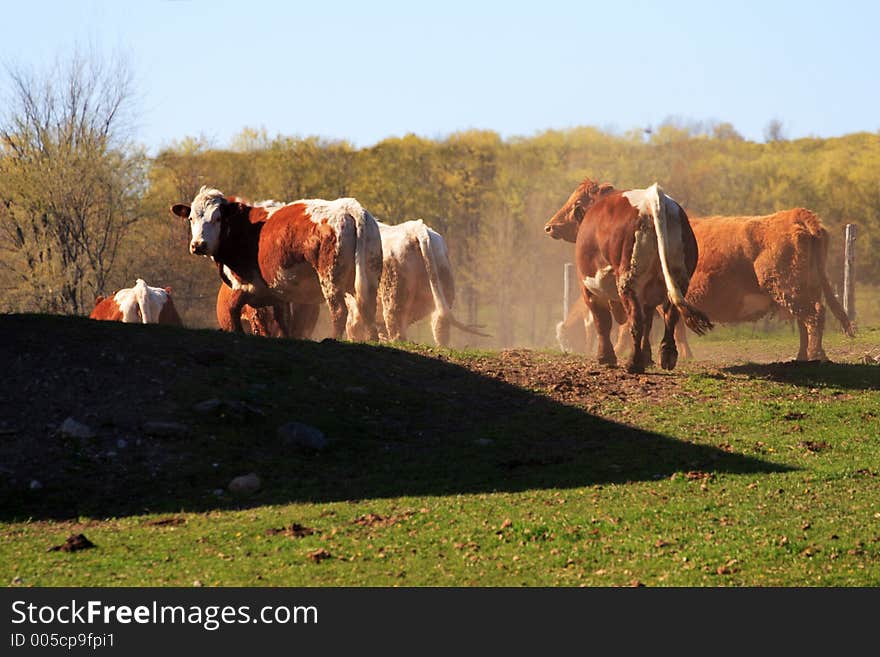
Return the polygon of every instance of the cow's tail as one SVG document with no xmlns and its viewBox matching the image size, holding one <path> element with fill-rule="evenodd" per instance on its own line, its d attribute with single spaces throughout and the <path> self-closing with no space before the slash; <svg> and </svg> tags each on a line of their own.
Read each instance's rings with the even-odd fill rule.
<svg viewBox="0 0 880 657">
<path fill-rule="evenodd" d="M 440 279 L 439 264 L 436 259 L 432 247 L 430 235 L 426 226 L 422 223 L 418 232 L 418 242 L 427 274 L 436 314 L 450 324 L 466 332 L 484 337 L 491 337 L 490 335 L 480 331 L 481 325 L 467 325 L 458 320 L 452 312 L 446 299 Z"/>
<path fill-rule="evenodd" d="M 827 230 L 819 224 L 817 216 L 814 222 L 809 221 L 804 222 L 808 229 L 812 238 L 813 252 L 813 259 L 816 269 L 816 274 L 820 282 L 827 306 L 839 321 L 846 335 L 850 337 L 855 337 L 855 326 L 846 313 L 833 290 L 827 275 L 826 263 L 829 244 L 829 236 Z"/>
<path fill-rule="evenodd" d="M 154 311 L 154 305 L 151 301 L 150 296 L 150 292 L 144 279 L 137 279 L 134 287 L 136 303 L 141 320 L 143 324 L 158 323 L 158 317 Z"/>
<path fill-rule="evenodd" d="M 354 202 L 349 209 L 355 221 L 356 240 L 355 245 L 355 273 L 354 288 L 355 294 L 354 305 L 346 298 L 346 303 L 350 309 L 355 306 L 358 321 L 363 322 L 363 327 L 369 335 L 369 339 L 377 339 L 375 320 L 379 279 L 381 275 L 382 257 L 380 232 L 375 218 L 358 203 Z M 371 275 L 371 259 L 374 268 L 378 268 L 378 276 Z"/>
<path fill-rule="evenodd" d="M 704 313 L 686 301 L 683 293 L 672 275 L 668 258 L 670 242 L 667 209 L 667 205 L 664 199 L 665 194 L 656 182 L 648 191 L 648 200 L 657 238 L 659 257 L 669 300 L 680 312 L 686 325 L 698 335 L 702 335 L 713 328 L 711 321 Z M 680 264 L 681 271 L 687 271 L 684 259 L 684 249 L 676 249 L 681 254 L 682 260 Z"/>
</svg>

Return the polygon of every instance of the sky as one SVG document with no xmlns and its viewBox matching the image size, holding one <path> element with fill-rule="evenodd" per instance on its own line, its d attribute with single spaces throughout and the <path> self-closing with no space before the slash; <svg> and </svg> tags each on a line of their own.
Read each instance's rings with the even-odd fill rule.
<svg viewBox="0 0 880 657">
<path fill-rule="evenodd" d="M 222 148 L 246 127 L 265 131 L 270 136 L 317 136 L 365 147 L 389 137 L 412 133 L 435 140 L 470 128 L 492 130 L 507 138 L 532 136 L 546 130 L 591 126 L 616 132 L 655 127 L 666 120 L 730 122 L 747 140 L 762 141 L 769 121 L 780 120 L 785 137 L 833 137 L 855 132 L 880 130 L 880 48 L 877 41 L 880 2 L 706 1 L 480 1 L 398 2 L 176 0 L 31 2 L 4 2 L 4 34 L 0 44 L 0 98 L 7 96 L 9 67 L 39 72 L 76 49 L 98 51 L 104 58 L 125 57 L 134 78 L 135 139 L 154 152 L 186 137 L 201 137 Z"/>
</svg>

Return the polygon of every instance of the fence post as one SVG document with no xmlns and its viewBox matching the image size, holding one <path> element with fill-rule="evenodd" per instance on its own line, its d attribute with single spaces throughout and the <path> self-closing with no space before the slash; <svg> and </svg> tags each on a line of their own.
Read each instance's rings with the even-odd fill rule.
<svg viewBox="0 0 880 657">
<path fill-rule="evenodd" d="M 571 290 L 572 289 L 575 277 L 573 263 L 564 263 L 563 282 L 564 287 L 563 294 L 563 322 L 567 319 L 570 310 Z"/>
<path fill-rule="evenodd" d="M 846 314 L 849 319 L 854 321 L 855 315 L 855 299 L 854 295 L 855 279 L 855 251 L 856 225 L 852 224 L 847 224 L 845 229 L 844 276 L 843 306 Z"/>
</svg>

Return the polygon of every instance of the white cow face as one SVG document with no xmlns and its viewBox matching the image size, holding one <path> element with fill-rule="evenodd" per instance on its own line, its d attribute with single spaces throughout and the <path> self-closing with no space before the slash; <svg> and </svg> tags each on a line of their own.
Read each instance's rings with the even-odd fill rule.
<svg viewBox="0 0 880 657">
<path fill-rule="evenodd" d="M 172 213 L 178 216 L 189 220 L 191 232 L 190 251 L 194 254 L 212 257 L 216 255 L 219 245 L 222 224 L 220 203 L 208 203 L 206 204 L 195 204 L 191 207 L 183 204 L 178 204 L 172 207 Z"/>
</svg>

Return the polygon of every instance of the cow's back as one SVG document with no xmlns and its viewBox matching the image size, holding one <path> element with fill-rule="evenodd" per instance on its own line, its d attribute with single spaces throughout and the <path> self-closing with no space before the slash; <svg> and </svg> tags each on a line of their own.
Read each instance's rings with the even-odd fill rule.
<svg viewBox="0 0 880 657">
<path fill-rule="evenodd" d="M 122 321 L 123 315 L 113 296 L 108 297 L 100 296 L 96 300 L 95 306 L 89 316 L 91 319 L 107 321 Z"/>
<path fill-rule="evenodd" d="M 826 233 L 817 216 L 803 207 L 760 216 L 713 216 L 691 220 L 700 250 L 700 259 L 687 298 L 714 320 L 722 322 L 755 321 L 775 307 L 774 297 L 783 294 L 797 295 L 803 287 L 818 287 L 819 280 L 817 276 L 812 245 L 817 238 L 826 239 Z"/>
<path fill-rule="evenodd" d="M 433 309 L 433 302 L 430 291 L 427 272 L 419 244 L 419 230 L 424 230 L 424 225 L 417 221 L 408 221 L 400 224 L 390 225 L 379 222 L 383 257 L 383 274 L 380 280 L 378 299 L 378 312 L 380 317 L 387 311 L 405 318 L 406 323 L 411 323 L 427 316 Z"/>
<path fill-rule="evenodd" d="M 159 313 L 158 320 L 159 324 L 175 326 L 184 326 L 179 315 L 173 300 L 170 289 L 166 288 L 168 295 Z"/>
</svg>

